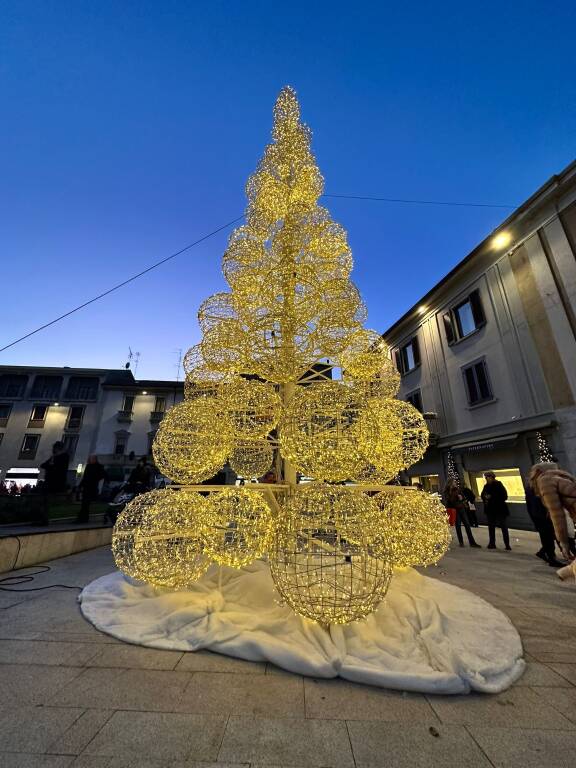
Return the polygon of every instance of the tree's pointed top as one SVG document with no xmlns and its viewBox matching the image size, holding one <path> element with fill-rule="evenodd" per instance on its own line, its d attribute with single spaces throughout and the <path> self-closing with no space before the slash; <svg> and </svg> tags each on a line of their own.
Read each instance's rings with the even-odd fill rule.
<svg viewBox="0 0 576 768">
<path fill-rule="evenodd" d="M 300 107 L 295 89 L 290 86 L 283 87 L 278 96 L 274 108 L 274 131 L 277 132 L 281 125 L 288 123 L 295 124 L 299 122 L 300 114 Z"/>
</svg>

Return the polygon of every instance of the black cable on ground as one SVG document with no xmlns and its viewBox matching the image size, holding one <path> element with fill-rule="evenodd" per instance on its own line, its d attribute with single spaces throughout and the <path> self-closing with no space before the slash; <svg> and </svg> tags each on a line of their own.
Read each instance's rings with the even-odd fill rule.
<svg viewBox="0 0 576 768">
<path fill-rule="evenodd" d="M 34 587 L 19 589 L 11 588 L 23 584 L 33 582 L 35 577 L 41 574 L 50 572 L 52 570 L 50 566 L 40 565 L 35 566 L 25 566 L 18 568 L 12 568 L 10 572 L 20 571 L 35 568 L 35 572 L 19 575 L 13 575 L 0 578 L 0 591 L 18 593 L 41 591 L 54 588 L 75 589 L 81 590 L 85 587 L 60 584 L 53 584 L 41 587 Z M 13 565 L 16 565 L 21 549 L 21 541 L 19 537 L 14 536 L 18 543 L 18 548 Z M 1 586 L 4 584 L 9 584 L 13 586 Z"/>
</svg>

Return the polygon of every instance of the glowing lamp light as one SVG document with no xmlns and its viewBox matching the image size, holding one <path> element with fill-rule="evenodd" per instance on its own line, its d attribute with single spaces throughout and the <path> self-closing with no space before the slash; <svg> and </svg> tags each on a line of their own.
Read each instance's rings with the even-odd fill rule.
<svg viewBox="0 0 576 768">
<path fill-rule="evenodd" d="M 146 391 L 142 391 L 141 395 L 142 393 L 142 395 L 146 395 L 149 393 Z"/>
<path fill-rule="evenodd" d="M 512 235 L 507 231 L 503 231 L 494 236 L 492 240 L 492 247 L 495 249 L 502 249 L 507 247 L 511 243 L 512 239 Z"/>
</svg>

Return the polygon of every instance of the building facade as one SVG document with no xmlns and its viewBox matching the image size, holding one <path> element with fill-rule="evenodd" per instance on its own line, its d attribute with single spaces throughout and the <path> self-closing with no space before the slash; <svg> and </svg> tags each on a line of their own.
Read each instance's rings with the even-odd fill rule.
<svg viewBox="0 0 576 768">
<path fill-rule="evenodd" d="M 0 366 L 0 481 L 14 482 L 19 485 L 34 484 L 43 477 L 39 466 L 50 457 L 54 442 L 63 441 L 70 455 L 69 482 L 72 486 L 81 474 L 89 455 L 96 454 L 107 468 L 109 479 L 121 482 L 142 456 L 150 456 L 153 437 L 165 412 L 183 398 L 183 383 L 167 381 L 137 381 L 130 370 Z"/>
<path fill-rule="evenodd" d="M 539 459 L 538 436 L 544 437 L 561 466 L 576 474 L 576 161 L 549 181 L 511 215 L 492 237 L 486 239 L 388 330 L 382 335 L 390 347 L 401 376 L 400 399 L 409 400 L 426 415 L 432 436 L 431 445 L 423 461 L 408 471 L 413 483 L 418 481 L 431 490 L 442 488 L 451 462 L 464 482 L 478 494 L 483 486 L 483 472 L 492 469 L 508 488 L 513 525 L 529 525 L 525 510 L 523 483 L 531 465 Z"/>
</svg>

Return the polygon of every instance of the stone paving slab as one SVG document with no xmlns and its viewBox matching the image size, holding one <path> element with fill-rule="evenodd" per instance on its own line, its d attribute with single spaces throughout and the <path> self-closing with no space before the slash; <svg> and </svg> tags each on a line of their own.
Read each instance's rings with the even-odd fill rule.
<svg viewBox="0 0 576 768">
<path fill-rule="evenodd" d="M 456 765 L 460 768 L 491 768 L 490 761 L 464 727 L 451 725 L 436 724 L 432 726 L 405 723 L 400 727 L 393 723 L 372 723 L 357 721 L 347 723 L 357 768 L 426 768 L 451 768 Z"/>
<path fill-rule="evenodd" d="M 316 680 L 293 675 L 270 664 L 247 662 L 207 652 L 187 653 L 140 648 L 103 635 L 82 619 L 75 591 L 55 589 L 37 593 L 2 593 L 0 605 L 0 768 L 354 768 L 430 768 L 517 768 L 576 766 L 576 645 L 574 627 L 576 585 L 561 585 L 552 570 L 533 556 L 538 547 L 535 536 L 524 532 L 513 535 L 513 553 L 454 548 L 437 568 L 427 569 L 427 575 L 470 589 L 505 612 L 519 629 L 526 649 L 527 671 L 514 688 L 500 695 L 428 696 L 387 691 L 337 680 Z M 34 586 L 58 583 L 83 585 L 114 568 L 108 547 L 51 562 L 51 572 L 37 576 Z M 485 544 L 485 530 L 479 529 L 477 539 Z"/>
</svg>

